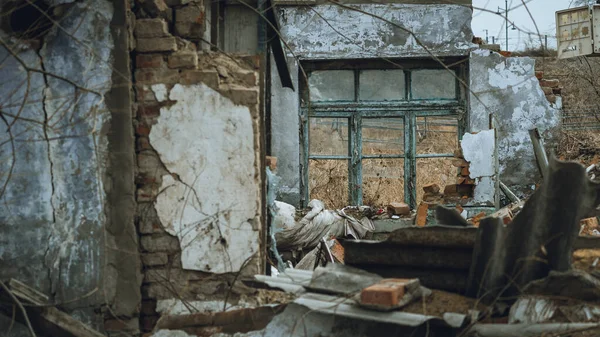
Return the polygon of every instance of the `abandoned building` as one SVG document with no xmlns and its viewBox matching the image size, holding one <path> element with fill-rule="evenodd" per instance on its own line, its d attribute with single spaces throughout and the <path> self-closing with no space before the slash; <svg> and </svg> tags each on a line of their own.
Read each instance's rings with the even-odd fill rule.
<svg viewBox="0 0 600 337">
<path fill-rule="evenodd" d="M 541 178 L 530 136 L 531 129 L 538 129 L 549 153 L 560 131 L 562 102 L 558 83 L 542 78 L 532 57 L 507 57 L 475 42 L 471 26 L 473 11 L 471 0 L 394 1 L 252 0 L 0 0 L 0 272 L 4 293 L 33 297 L 22 309 L 5 296 L 0 317 L 0 331 L 11 331 L 7 336 L 31 336 L 31 326 L 39 336 L 151 336 L 160 318 L 262 307 L 272 302 L 239 280 L 273 272 L 271 199 L 298 209 L 316 207 L 313 198 L 322 201 L 325 209 L 340 209 L 348 205 L 381 208 L 397 202 L 407 204 L 409 216 L 374 224 L 394 229 L 418 221 L 434 221 L 434 209 L 425 207 L 425 220 L 414 219 L 421 205 L 459 205 L 465 219 L 481 213 L 492 214 L 513 200 L 505 201 L 501 185 L 520 198 L 531 196 Z M 225 330 L 213 327 L 235 324 L 211 318 L 197 334 L 205 337 Z M 277 177 L 276 191 L 268 186 L 273 174 Z M 354 231 L 372 230 L 355 225 Z"/>
</svg>

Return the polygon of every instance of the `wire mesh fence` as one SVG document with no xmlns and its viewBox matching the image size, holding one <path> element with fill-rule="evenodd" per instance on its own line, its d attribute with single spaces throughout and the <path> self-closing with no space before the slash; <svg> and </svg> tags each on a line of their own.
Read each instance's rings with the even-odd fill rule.
<svg viewBox="0 0 600 337">
<path fill-rule="evenodd" d="M 587 106 L 589 107 L 568 108 L 563 109 L 562 116 L 562 126 L 563 130 L 568 131 L 600 130 L 600 106 Z"/>
</svg>

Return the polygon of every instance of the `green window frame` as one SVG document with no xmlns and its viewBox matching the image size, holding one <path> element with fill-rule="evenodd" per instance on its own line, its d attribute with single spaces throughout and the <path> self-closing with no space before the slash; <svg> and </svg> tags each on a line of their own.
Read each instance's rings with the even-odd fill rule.
<svg viewBox="0 0 600 337">
<path fill-rule="evenodd" d="M 417 158 L 452 158 L 454 153 L 437 153 L 417 154 L 417 122 L 420 117 L 437 117 L 444 116 L 457 118 L 457 141 L 459 141 L 466 128 L 466 94 L 462 88 L 467 76 L 466 59 L 446 60 L 444 64 L 453 64 L 447 68 L 440 67 L 438 63 L 429 60 L 393 62 L 393 66 L 376 62 L 345 62 L 335 61 L 303 64 L 309 83 L 315 71 L 340 70 L 351 70 L 354 75 L 354 96 L 352 100 L 340 101 L 311 101 L 309 86 L 305 80 L 301 80 L 301 99 L 300 108 L 301 130 L 301 155 L 302 159 L 301 176 L 302 202 L 305 207 L 309 200 L 309 161 L 312 159 L 348 161 L 348 203 L 352 205 L 363 205 L 363 161 L 371 159 L 402 159 L 404 167 L 404 201 L 414 209 L 417 205 L 416 190 Z M 363 125 L 367 119 L 381 119 L 383 118 L 395 118 L 402 122 L 404 134 L 402 154 L 363 154 Z M 347 120 L 348 140 L 347 154 L 318 154 L 310 153 L 310 119 L 335 118 Z M 386 69 L 403 70 L 405 95 L 397 100 L 375 100 L 364 101 L 360 100 L 361 72 L 365 70 L 388 70 Z M 413 98 L 413 89 L 412 78 L 417 70 L 432 70 L 453 71 L 456 76 L 453 76 L 455 89 L 454 97 Z"/>
</svg>

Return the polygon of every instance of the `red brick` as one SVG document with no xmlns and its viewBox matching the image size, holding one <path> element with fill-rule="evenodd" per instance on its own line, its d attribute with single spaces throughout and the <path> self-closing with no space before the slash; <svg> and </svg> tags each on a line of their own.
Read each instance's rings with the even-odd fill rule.
<svg viewBox="0 0 600 337">
<path fill-rule="evenodd" d="M 545 87 L 555 88 L 559 87 L 560 83 L 561 82 L 557 79 L 553 79 L 547 80 L 543 79 L 541 80 L 540 81 L 540 86 Z"/>
<path fill-rule="evenodd" d="M 535 75 L 538 80 L 541 80 L 543 78 L 544 72 L 542 71 L 535 71 Z"/>
<path fill-rule="evenodd" d="M 409 215 L 410 213 L 410 206 L 405 203 L 401 202 L 400 203 L 395 202 L 391 203 L 390 203 L 387 207 L 388 212 L 393 215 Z"/>
<path fill-rule="evenodd" d="M 168 59 L 168 64 L 169 68 L 190 68 L 195 69 L 198 65 L 198 54 L 193 51 L 183 51 L 171 54 Z"/>
<path fill-rule="evenodd" d="M 146 137 L 138 137 L 138 138 L 136 141 L 136 150 L 139 151 L 149 150 L 153 149 L 149 142 L 149 139 Z"/>
<path fill-rule="evenodd" d="M 416 223 L 417 226 L 423 227 L 426 225 L 427 221 L 427 215 L 429 206 L 427 203 L 421 202 L 417 208 Z"/>
<path fill-rule="evenodd" d="M 136 57 L 136 68 L 159 68 L 163 67 L 165 62 L 164 61 L 163 55 L 157 54 L 138 54 Z"/>
<path fill-rule="evenodd" d="M 437 184 L 433 183 L 435 184 L 430 184 L 426 185 L 422 188 L 425 193 L 429 193 L 436 194 L 440 192 L 440 188 Z"/>
<path fill-rule="evenodd" d="M 424 201 L 430 203 L 438 203 L 441 201 L 442 197 L 442 195 L 440 194 L 424 193 L 422 199 Z"/>
<path fill-rule="evenodd" d="M 158 117 L 160 114 L 160 108 L 162 108 L 158 105 L 140 105 L 138 108 L 137 113 L 139 117 Z"/>
<path fill-rule="evenodd" d="M 150 127 L 144 124 L 140 123 L 136 128 L 136 134 L 139 136 L 148 136 L 150 133 Z"/>
<path fill-rule="evenodd" d="M 378 283 L 363 289 L 361 292 L 360 299 L 361 304 L 382 307 L 392 308 L 398 305 L 406 292 L 406 286 L 410 283 L 416 280 L 400 279 L 383 279 Z"/>
<path fill-rule="evenodd" d="M 158 69 L 140 69 L 136 70 L 135 75 L 135 79 L 138 84 L 155 84 L 159 83 L 166 84 L 174 84 L 178 82 L 180 78 L 178 69 L 173 69 L 162 68 Z"/>
<path fill-rule="evenodd" d="M 545 95 L 548 95 L 553 93 L 553 89 L 549 87 L 541 87 L 543 92 L 544 92 Z"/>
<path fill-rule="evenodd" d="M 141 327 L 143 331 L 152 331 L 158 320 L 158 316 L 146 316 L 141 318 Z"/>
<path fill-rule="evenodd" d="M 218 74 L 216 70 L 184 70 L 181 75 L 181 80 L 182 84 L 194 84 L 203 83 L 212 88 L 219 88 L 219 78 Z"/>
<path fill-rule="evenodd" d="M 461 174 L 460 172 L 461 176 L 463 176 L 468 177 L 470 174 L 469 167 L 462 167 L 461 170 Z"/>
<path fill-rule="evenodd" d="M 470 163 L 463 159 L 454 159 L 452 163 L 454 167 L 468 167 Z"/>
<path fill-rule="evenodd" d="M 277 157 L 267 156 L 266 157 L 266 162 L 265 160 L 266 166 L 268 166 L 269 167 L 271 171 L 275 171 L 277 168 Z"/>
</svg>

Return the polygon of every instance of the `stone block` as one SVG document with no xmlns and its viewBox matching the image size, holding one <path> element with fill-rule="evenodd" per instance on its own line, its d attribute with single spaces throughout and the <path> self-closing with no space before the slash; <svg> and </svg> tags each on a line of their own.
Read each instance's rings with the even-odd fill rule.
<svg viewBox="0 0 600 337">
<path fill-rule="evenodd" d="M 555 88 L 559 87 L 560 83 L 561 82 L 557 79 L 551 79 L 549 80 L 543 79 L 541 80 L 540 81 L 540 86 L 545 87 Z"/>
<path fill-rule="evenodd" d="M 136 43 L 136 51 L 141 53 L 158 52 L 169 52 L 178 50 L 177 44 L 177 40 L 173 37 L 162 37 L 160 38 L 137 38 Z"/>
<path fill-rule="evenodd" d="M 180 76 L 179 71 L 176 69 L 160 68 L 162 69 L 139 69 L 135 71 L 135 79 L 137 84 L 174 84 L 179 82 Z"/>
<path fill-rule="evenodd" d="M 136 57 L 136 68 L 160 68 L 164 66 L 165 62 L 164 63 L 164 58 L 162 54 L 138 54 Z"/>
<path fill-rule="evenodd" d="M 406 293 L 407 287 L 410 283 L 419 282 L 415 279 L 411 280 L 407 279 L 385 279 L 375 284 L 363 289 L 360 296 L 360 302 L 362 305 L 371 306 L 382 308 L 393 308 L 398 306 Z"/>
<path fill-rule="evenodd" d="M 177 252 L 181 250 L 178 239 L 170 235 L 143 235 L 140 241 L 141 247 L 144 251 L 153 252 Z"/>
<path fill-rule="evenodd" d="M 401 202 L 392 202 L 394 203 L 390 203 L 387 207 L 388 213 L 392 214 L 393 215 L 410 215 L 410 206 L 405 203 Z"/>
<path fill-rule="evenodd" d="M 143 38 L 161 38 L 170 36 L 168 29 L 168 26 L 166 21 L 162 19 L 137 19 L 135 25 L 134 34 L 138 39 Z"/>
<path fill-rule="evenodd" d="M 153 253 L 143 254 L 141 257 L 143 263 L 145 267 L 158 266 L 162 266 L 167 264 L 168 262 L 168 256 L 167 254 L 163 252 L 158 252 L 160 253 Z"/>
<path fill-rule="evenodd" d="M 205 28 L 205 12 L 203 6 L 196 4 L 190 4 L 186 6 L 175 10 L 175 33 L 179 36 L 193 40 L 201 39 L 203 36 Z"/>
<path fill-rule="evenodd" d="M 426 193 L 436 194 L 440 192 L 440 187 L 436 184 L 428 184 L 423 187 L 423 191 Z"/>
<path fill-rule="evenodd" d="M 169 55 L 168 62 L 168 68 L 190 68 L 195 69 L 198 65 L 198 53 L 191 51 L 182 51 Z"/>
<path fill-rule="evenodd" d="M 212 88 L 216 90 L 219 86 L 219 79 L 218 74 L 216 70 L 184 70 L 181 75 L 181 83 L 188 85 L 194 84 L 203 83 Z"/>
</svg>

